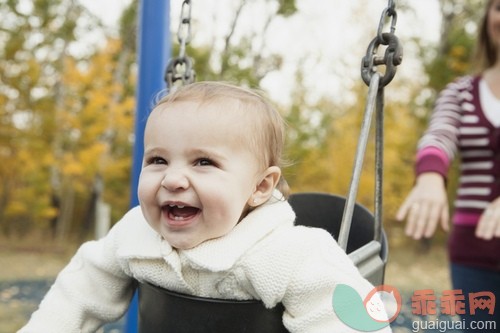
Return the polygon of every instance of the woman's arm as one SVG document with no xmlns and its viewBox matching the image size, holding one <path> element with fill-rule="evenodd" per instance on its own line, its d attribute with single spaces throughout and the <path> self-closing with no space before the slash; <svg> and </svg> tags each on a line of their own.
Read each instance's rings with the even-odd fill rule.
<svg viewBox="0 0 500 333">
<path fill-rule="evenodd" d="M 443 176 L 438 173 L 432 172 L 427 172 L 419 175 L 413 188 L 397 212 L 396 218 L 400 221 L 407 220 L 405 231 L 406 235 L 418 240 L 423 237 L 428 238 L 432 237 L 439 223 L 446 232 L 449 228 L 449 211 L 447 195 Z"/>
</svg>

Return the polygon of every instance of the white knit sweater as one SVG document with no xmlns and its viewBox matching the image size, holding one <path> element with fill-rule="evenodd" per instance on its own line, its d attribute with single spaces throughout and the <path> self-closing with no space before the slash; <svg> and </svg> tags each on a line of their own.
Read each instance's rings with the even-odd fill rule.
<svg viewBox="0 0 500 333">
<path fill-rule="evenodd" d="M 207 241 L 192 249 L 182 251 L 174 249 L 151 228 L 145 220 L 139 207 L 131 209 L 112 229 L 105 238 L 83 244 L 71 261 L 59 274 L 54 284 L 26 326 L 18 333 L 49 333 L 94 332 L 105 323 L 114 321 L 121 317 L 127 309 L 132 296 L 134 279 L 183 293 L 207 297 L 231 299 L 261 299 L 266 307 L 272 308 L 281 301 L 285 307 L 283 318 L 285 325 L 290 332 L 356 332 L 340 322 L 332 309 L 332 296 L 335 286 L 340 283 L 347 284 L 356 289 L 362 297 L 373 288 L 369 282 L 363 279 L 348 257 L 325 230 L 293 225 L 295 215 L 290 205 L 283 201 L 265 205 L 253 211 L 238 224 L 232 232 L 220 238 Z M 383 330 L 390 333 L 390 327 Z"/>
</svg>

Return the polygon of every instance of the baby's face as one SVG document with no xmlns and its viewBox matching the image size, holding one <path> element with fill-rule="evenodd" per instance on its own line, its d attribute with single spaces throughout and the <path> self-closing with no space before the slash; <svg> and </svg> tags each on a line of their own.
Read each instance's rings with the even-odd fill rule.
<svg viewBox="0 0 500 333">
<path fill-rule="evenodd" d="M 141 172 L 138 189 L 138 194 L 143 213 L 151 227 L 159 233 L 174 247 L 180 249 L 188 249 L 196 246 L 204 241 L 225 235 L 237 224 L 243 214 L 247 209 L 259 178 L 259 162 L 246 141 L 249 141 L 250 131 L 245 129 L 241 113 L 227 108 L 236 107 L 236 102 L 225 105 L 214 103 L 207 105 L 194 102 L 177 102 L 167 105 L 161 105 L 153 111 L 146 126 L 143 167 Z"/>
</svg>

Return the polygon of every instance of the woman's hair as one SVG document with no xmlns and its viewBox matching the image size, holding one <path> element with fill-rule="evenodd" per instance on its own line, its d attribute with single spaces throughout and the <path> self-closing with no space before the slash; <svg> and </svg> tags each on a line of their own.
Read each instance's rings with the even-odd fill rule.
<svg viewBox="0 0 500 333">
<path fill-rule="evenodd" d="M 252 150 L 262 163 L 263 167 L 278 166 L 283 168 L 286 164 L 283 158 L 285 135 L 285 121 L 275 107 L 259 92 L 230 84 L 222 82 L 203 81 L 182 86 L 160 99 L 156 106 L 164 104 L 169 104 L 186 101 L 193 102 L 198 102 L 201 104 L 218 102 L 227 103 L 229 99 L 237 103 L 238 109 L 244 113 L 245 126 L 249 126 L 252 134 L 248 139 Z M 286 198 L 289 194 L 289 189 L 287 184 L 282 175 L 277 187 Z"/>
<path fill-rule="evenodd" d="M 497 59 L 497 48 L 494 44 L 488 33 L 488 14 L 494 0 L 489 0 L 484 8 L 484 12 L 482 18 L 479 29 L 479 31 L 474 58 L 477 65 L 477 70 L 482 71 L 492 66 L 496 63 Z"/>
</svg>

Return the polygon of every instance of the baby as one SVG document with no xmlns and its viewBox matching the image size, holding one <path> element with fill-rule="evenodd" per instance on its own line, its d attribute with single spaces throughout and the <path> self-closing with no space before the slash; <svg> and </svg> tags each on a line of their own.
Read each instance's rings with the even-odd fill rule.
<svg viewBox="0 0 500 333">
<path fill-rule="evenodd" d="M 71 261 L 63 270 L 26 326 L 19 331 L 23 333 L 94 332 L 105 323 L 117 320 L 127 309 L 134 291 L 135 279 L 177 292 L 205 297 L 242 300 L 259 299 L 270 309 L 281 302 L 285 308 L 282 321 L 290 332 L 355 332 L 339 320 L 332 308 L 332 293 L 338 284 L 349 284 L 361 295 L 366 295 L 373 287 L 360 274 L 349 258 L 326 230 L 294 225 L 295 215 L 286 198 L 286 185 L 281 174 L 282 154 L 284 143 L 284 121 L 269 102 L 253 91 L 223 83 L 199 82 L 182 87 L 163 98 L 155 107 L 148 119 L 145 131 L 143 164 L 138 187 L 139 207 L 132 208 L 111 230 L 104 238 L 83 244 Z"/>
</svg>

